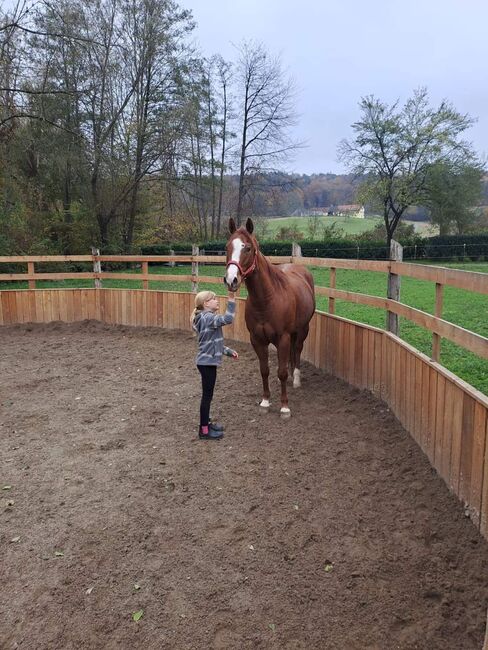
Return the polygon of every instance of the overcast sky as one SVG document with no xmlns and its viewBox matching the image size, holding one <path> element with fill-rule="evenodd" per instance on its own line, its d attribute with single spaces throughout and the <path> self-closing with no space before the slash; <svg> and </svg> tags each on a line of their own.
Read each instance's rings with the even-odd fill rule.
<svg viewBox="0 0 488 650">
<path fill-rule="evenodd" d="M 263 42 L 271 53 L 280 55 L 284 66 L 295 80 L 299 90 L 297 108 L 300 118 L 295 137 L 308 142 L 308 147 L 298 153 L 289 170 L 301 173 L 333 172 L 341 174 L 344 170 L 337 160 L 337 143 L 353 134 L 350 126 L 359 116 L 358 103 L 361 97 L 370 94 L 390 103 L 398 99 L 403 103 L 419 85 L 428 87 L 432 105 L 436 106 L 444 98 L 452 102 L 456 109 L 477 118 L 479 122 L 465 134 L 481 155 L 488 155 L 488 0 L 352 0 L 179 0 L 180 5 L 191 10 L 197 23 L 194 39 L 205 55 L 219 53 L 230 61 L 236 57 L 234 45 L 249 39 Z"/>
</svg>

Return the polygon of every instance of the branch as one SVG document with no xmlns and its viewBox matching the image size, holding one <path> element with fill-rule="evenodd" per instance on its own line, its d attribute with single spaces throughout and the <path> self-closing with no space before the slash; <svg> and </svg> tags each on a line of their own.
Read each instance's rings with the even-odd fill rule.
<svg viewBox="0 0 488 650">
<path fill-rule="evenodd" d="M 79 138 L 79 134 L 49 120 L 41 116 L 27 113 L 20 113 L 18 114 L 12 115 L 0 121 L 0 128 L 9 121 L 14 119 L 21 118 L 26 118 L 38 120 L 47 124 L 55 127 Z"/>
</svg>

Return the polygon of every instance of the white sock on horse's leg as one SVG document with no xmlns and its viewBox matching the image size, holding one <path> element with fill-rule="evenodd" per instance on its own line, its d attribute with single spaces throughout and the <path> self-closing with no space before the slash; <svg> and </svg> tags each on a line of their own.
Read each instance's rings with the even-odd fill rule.
<svg viewBox="0 0 488 650">
<path fill-rule="evenodd" d="M 300 371 L 298 368 L 295 368 L 293 372 L 293 387 L 296 388 L 301 386 L 301 382 Z"/>
<path fill-rule="evenodd" d="M 266 409 L 269 408 L 271 403 L 270 402 L 268 399 L 263 399 L 260 404 L 260 408 L 261 407 Z"/>
<path fill-rule="evenodd" d="M 281 407 L 280 412 L 280 417 L 283 419 L 287 419 L 291 417 L 291 412 L 289 408 L 287 407 Z"/>
</svg>

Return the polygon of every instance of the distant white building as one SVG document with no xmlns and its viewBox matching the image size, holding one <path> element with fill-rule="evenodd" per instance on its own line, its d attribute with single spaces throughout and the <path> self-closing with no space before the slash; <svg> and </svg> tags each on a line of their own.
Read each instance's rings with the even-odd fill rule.
<svg viewBox="0 0 488 650">
<path fill-rule="evenodd" d="M 342 216 L 358 218 L 365 218 L 365 210 L 364 206 L 357 204 L 351 204 L 349 205 L 333 205 L 328 207 L 312 208 L 295 210 L 291 216 Z"/>
<path fill-rule="evenodd" d="M 335 216 L 344 216 L 358 218 L 365 218 L 365 210 L 364 206 L 357 204 L 352 204 L 348 205 L 342 205 L 334 206 L 331 213 Z"/>
</svg>

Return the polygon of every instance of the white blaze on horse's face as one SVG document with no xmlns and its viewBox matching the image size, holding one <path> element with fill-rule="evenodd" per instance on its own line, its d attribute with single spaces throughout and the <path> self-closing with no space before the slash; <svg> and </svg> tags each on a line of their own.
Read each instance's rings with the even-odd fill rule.
<svg viewBox="0 0 488 650">
<path fill-rule="evenodd" d="M 240 259 L 242 251 L 245 247 L 245 243 L 239 238 L 235 238 L 232 243 L 233 248 L 232 249 L 231 257 L 229 261 L 233 261 L 240 264 Z M 231 287 L 234 280 L 238 280 L 238 276 L 239 270 L 235 264 L 231 264 L 231 265 L 227 267 L 225 279 L 228 287 Z"/>
</svg>

